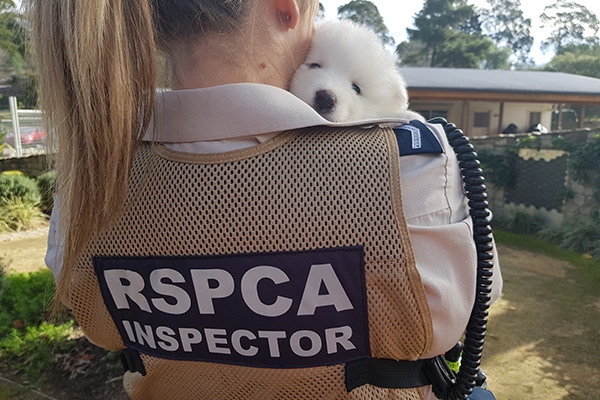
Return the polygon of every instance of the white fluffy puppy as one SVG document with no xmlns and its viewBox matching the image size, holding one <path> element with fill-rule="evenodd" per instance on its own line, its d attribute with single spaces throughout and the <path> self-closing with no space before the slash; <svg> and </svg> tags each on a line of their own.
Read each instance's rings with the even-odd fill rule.
<svg viewBox="0 0 600 400">
<path fill-rule="evenodd" d="M 371 30 L 347 20 L 322 22 L 317 25 L 312 45 L 305 61 L 297 70 L 290 84 L 290 91 L 311 106 L 326 119 L 335 122 L 340 122 L 376 118 L 389 118 L 424 119 L 418 114 L 408 110 L 408 97 L 405 82 L 398 70 L 395 56 L 386 50 L 378 36 Z"/>
</svg>

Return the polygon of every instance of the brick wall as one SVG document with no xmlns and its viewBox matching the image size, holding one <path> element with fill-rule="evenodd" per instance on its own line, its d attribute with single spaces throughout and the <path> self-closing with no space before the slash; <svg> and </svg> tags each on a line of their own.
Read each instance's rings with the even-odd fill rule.
<svg viewBox="0 0 600 400">
<path fill-rule="evenodd" d="M 31 177 L 36 177 L 48 169 L 46 155 L 44 154 L 39 154 L 18 158 L 8 158 L 0 159 L 0 172 L 14 170 L 18 170 L 26 174 Z"/>
</svg>

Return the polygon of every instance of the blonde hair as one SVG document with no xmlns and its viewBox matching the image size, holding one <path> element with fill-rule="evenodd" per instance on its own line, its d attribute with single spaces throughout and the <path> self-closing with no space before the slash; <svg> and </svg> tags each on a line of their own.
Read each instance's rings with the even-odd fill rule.
<svg viewBox="0 0 600 400">
<path fill-rule="evenodd" d="M 60 210 L 59 233 L 64 245 L 64 259 L 56 294 L 57 299 L 66 300 L 70 275 L 80 253 L 92 237 L 111 225 L 122 210 L 127 192 L 129 172 L 134 152 L 148 126 L 153 114 L 156 85 L 156 67 L 157 43 L 167 49 L 171 42 L 194 38 L 205 33 L 237 33 L 247 17 L 255 0 L 24 0 L 31 21 L 33 50 L 39 67 L 40 104 L 45 113 L 49 136 L 49 149 L 56 154 L 52 165 L 57 171 L 58 206 Z M 317 0 L 301 0 L 301 8 L 318 7 Z M 55 301 L 55 312 L 60 303 Z"/>
<path fill-rule="evenodd" d="M 49 130 L 49 149 L 56 154 L 51 163 L 57 172 L 57 190 L 60 212 L 59 231 L 64 242 L 64 262 L 56 293 L 58 298 L 65 298 L 68 286 L 68 278 L 80 252 L 92 236 L 110 224 L 122 208 L 127 188 L 128 174 L 134 149 L 148 125 L 152 114 L 155 88 L 155 75 L 153 59 L 155 49 L 150 5 L 145 1 L 113 0 L 32 0 L 29 7 L 34 37 L 34 51 L 39 68 L 40 100 Z"/>
</svg>

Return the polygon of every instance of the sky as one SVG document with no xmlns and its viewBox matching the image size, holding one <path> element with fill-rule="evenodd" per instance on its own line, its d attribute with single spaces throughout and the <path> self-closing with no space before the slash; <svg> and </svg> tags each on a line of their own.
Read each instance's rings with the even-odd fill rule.
<svg viewBox="0 0 600 400">
<path fill-rule="evenodd" d="M 397 44 L 406 40 L 406 28 L 412 28 L 415 15 L 423 8 L 424 0 L 371 0 L 377 7 L 384 20 L 386 25 Z M 532 35 L 535 39 L 534 45 L 532 46 L 531 55 L 538 65 L 548 62 L 552 57 L 552 53 L 542 53 L 540 46 L 541 41 L 547 38 L 551 30 L 540 28 L 541 23 L 539 17 L 542 13 L 545 6 L 556 3 L 550 0 L 521 0 L 521 8 L 525 18 L 530 18 L 532 21 Z M 333 19 L 337 18 L 337 8 L 342 5 L 349 3 L 350 0 L 320 0 L 325 9 L 325 19 Z M 586 7 L 600 18 L 600 1 L 596 0 L 576 0 L 574 1 Z M 468 3 L 482 8 L 488 5 L 485 0 L 468 0 Z"/>
</svg>

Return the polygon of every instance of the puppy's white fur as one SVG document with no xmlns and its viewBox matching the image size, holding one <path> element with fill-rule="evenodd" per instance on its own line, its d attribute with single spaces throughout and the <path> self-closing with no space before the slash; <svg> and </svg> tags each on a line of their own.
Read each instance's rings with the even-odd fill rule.
<svg viewBox="0 0 600 400">
<path fill-rule="evenodd" d="M 393 117 L 424 120 L 421 115 L 408 110 L 408 96 L 405 82 L 398 70 L 395 56 L 386 50 L 378 36 L 373 31 L 347 20 L 322 22 L 317 25 L 312 45 L 305 61 L 297 70 L 291 82 L 290 91 L 311 106 L 325 118 L 335 122 L 342 122 L 365 119 Z"/>
</svg>

